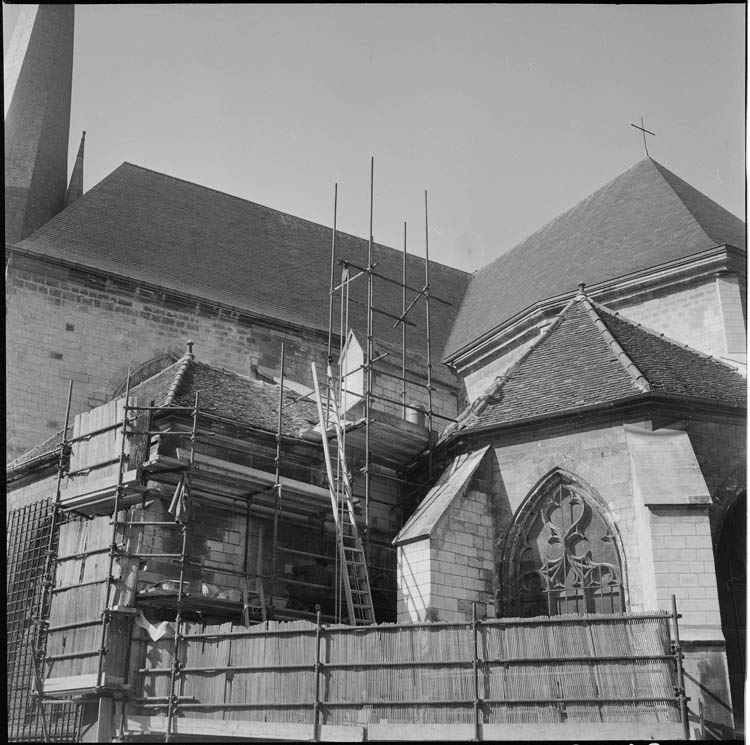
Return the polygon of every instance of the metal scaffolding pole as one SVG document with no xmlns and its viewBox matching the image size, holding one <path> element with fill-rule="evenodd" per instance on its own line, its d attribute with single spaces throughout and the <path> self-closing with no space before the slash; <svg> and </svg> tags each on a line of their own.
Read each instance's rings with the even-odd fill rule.
<svg viewBox="0 0 750 745">
<path fill-rule="evenodd" d="M 433 413 L 432 382 L 431 334 L 430 323 L 430 286 L 429 263 L 429 243 L 427 190 L 424 194 L 425 200 L 425 258 L 424 262 L 425 276 L 425 284 L 423 294 L 425 301 L 426 341 L 428 408 L 427 412 L 428 422 L 428 479 L 432 478 L 433 459 L 432 455 L 433 445 Z"/>
<path fill-rule="evenodd" d="M 366 387 L 365 396 L 365 533 L 365 555 L 369 557 L 370 540 L 369 536 L 370 518 L 369 514 L 370 502 L 370 448 L 372 405 L 371 406 L 373 342 L 373 225 L 374 175 L 374 156 L 371 160 L 370 185 L 370 204 L 368 246 L 367 283 L 367 322 L 365 364 Z"/>
<path fill-rule="evenodd" d="M 123 411 L 122 428 L 118 466 L 118 478 L 114 496 L 114 503 L 111 521 L 112 529 L 112 536 L 109 548 L 109 557 L 107 575 L 105 583 L 102 617 L 102 625 L 100 645 L 98 655 L 97 688 L 101 688 L 103 684 L 104 660 L 107 650 L 107 641 L 109 628 L 111 621 L 111 610 L 110 605 L 112 589 L 115 580 L 113 576 L 114 564 L 119 551 L 117 543 L 118 515 L 120 508 L 120 499 L 122 495 L 124 469 L 127 457 L 126 449 L 128 420 L 129 416 L 129 398 L 131 382 L 131 370 L 129 366 L 126 382 Z"/>
<path fill-rule="evenodd" d="M 179 706 L 179 698 L 175 691 L 178 676 L 181 667 L 180 656 L 181 642 L 183 638 L 182 631 L 182 615 L 184 599 L 185 570 L 189 524 L 191 519 L 192 502 L 191 491 L 191 475 L 195 460 L 195 450 L 199 405 L 199 392 L 195 393 L 192 428 L 190 438 L 191 446 L 188 466 L 183 475 L 184 480 L 176 488 L 182 492 L 177 494 L 177 501 L 175 509 L 175 520 L 185 517 L 181 524 L 182 540 L 180 554 L 174 641 L 170 674 L 170 684 L 167 708 L 167 717 L 165 737 L 165 742 L 172 742 L 174 737 L 173 727 L 176 710 Z"/>
<path fill-rule="evenodd" d="M 282 341 L 280 357 L 280 379 L 276 441 L 276 450 L 274 462 L 275 466 L 275 481 L 274 488 L 275 494 L 273 532 L 272 563 L 272 597 L 276 597 L 277 576 L 278 572 L 277 562 L 279 513 L 282 505 L 282 487 L 280 479 L 281 459 L 282 419 L 283 398 L 285 370 L 285 346 Z"/>
</svg>

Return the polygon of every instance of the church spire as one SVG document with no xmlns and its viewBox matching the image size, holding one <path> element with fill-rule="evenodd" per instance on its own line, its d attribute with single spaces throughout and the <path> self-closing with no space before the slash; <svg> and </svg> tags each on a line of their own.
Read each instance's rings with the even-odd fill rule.
<svg viewBox="0 0 750 745">
<path fill-rule="evenodd" d="M 86 132 L 83 130 L 78 152 L 71 176 L 65 200 L 65 207 L 69 206 L 83 194 L 84 149 Z"/>
<path fill-rule="evenodd" d="M 43 4 L 25 7 L 20 14 L 5 60 L 5 242 L 16 242 L 38 229 L 64 208 L 67 182 L 67 159 L 71 98 L 74 25 L 74 5 Z"/>
</svg>

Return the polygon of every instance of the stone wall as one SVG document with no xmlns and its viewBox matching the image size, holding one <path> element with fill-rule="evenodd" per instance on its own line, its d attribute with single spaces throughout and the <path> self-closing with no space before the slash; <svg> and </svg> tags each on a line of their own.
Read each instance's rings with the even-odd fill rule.
<svg viewBox="0 0 750 745">
<path fill-rule="evenodd" d="M 192 339 L 196 359 L 248 375 L 253 364 L 276 371 L 279 367 L 281 341 L 285 343 L 286 377 L 311 386 L 310 359 L 325 363 L 327 341 L 311 332 L 273 327 L 223 308 L 172 297 L 124 283 L 14 255 L 6 280 L 6 377 L 8 459 L 12 459 L 63 427 L 69 380 L 73 380 L 72 416 L 106 402 L 124 382 L 130 365 L 135 369 L 154 358 L 169 353 L 180 356 L 186 352 L 185 340 Z"/>
<path fill-rule="evenodd" d="M 249 376 L 253 365 L 278 376 L 282 341 L 285 345 L 285 377 L 312 389 L 311 360 L 318 362 L 320 372 L 326 368 L 327 333 L 291 328 L 277 321 L 253 318 L 222 307 L 137 286 L 133 284 L 13 254 L 6 276 L 7 459 L 11 460 L 63 428 L 69 380 L 73 380 L 72 415 L 105 403 L 123 386 L 130 366 L 135 370 L 154 359 L 185 354 L 187 339 L 193 340 L 196 359 Z M 433 408 L 442 415 L 454 418 L 463 404 L 452 386 L 436 381 L 433 396 Z M 375 381 L 373 392 L 400 400 L 400 383 L 383 375 Z M 409 386 L 410 401 L 426 406 L 427 394 L 423 387 Z M 375 408 L 398 409 L 394 405 L 375 402 Z M 442 429 L 446 420 L 436 420 L 435 429 Z"/>
<path fill-rule="evenodd" d="M 698 281 L 675 288 L 667 294 L 656 291 L 647 295 L 638 295 L 636 299 L 611 302 L 608 307 L 621 313 L 627 319 L 663 334 L 671 339 L 684 343 L 697 350 L 718 357 L 726 357 L 729 352 L 735 354 L 744 353 L 744 349 L 739 349 L 736 329 L 737 321 L 742 325 L 742 313 L 738 287 L 732 294 L 729 280 L 720 278 L 704 278 Z M 727 348 L 725 322 L 731 324 L 726 329 L 731 340 L 731 348 Z"/>
<path fill-rule="evenodd" d="M 14 510 L 42 499 L 49 499 L 54 500 L 56 492 L 57 478 L 56 472 L 53 474 L 34 481 L 30 481 L 20 486 L 14 486 L 7 489 L 6 494 L 6 515 Z"/>
</svg>

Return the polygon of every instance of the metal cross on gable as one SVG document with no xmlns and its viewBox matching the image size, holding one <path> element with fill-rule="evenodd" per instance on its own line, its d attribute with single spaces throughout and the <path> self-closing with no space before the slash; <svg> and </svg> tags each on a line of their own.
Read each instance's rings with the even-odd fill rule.
<svg viewBox="0 0 750 745">
<path fill-rule="evenodd" d="M 656 137 L 655 133 L 645 129 L 643 119 L 641 116 L 641 126 L 636 125 L 631 123 L 631 126 L 642 131 L 643 138 L 645 151 L 647 157 L 650 157 L 647 146 L 646 137 L 646 133 Z"/>
</svg>

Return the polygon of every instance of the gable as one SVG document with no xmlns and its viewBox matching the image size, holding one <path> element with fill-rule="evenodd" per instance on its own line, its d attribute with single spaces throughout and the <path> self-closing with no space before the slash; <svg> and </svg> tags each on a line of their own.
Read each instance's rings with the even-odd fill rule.
<svg viewBox="0 0 750 745">
<path fill-rule="evenodd" d="M 458 456 L 444 472 L 393 541 L 394 545 L 401 545 L 430 535 L 450 506 L 465 493 L 474 474 L 490 448 L 489 445 L 479 450 Z"/>
</svg>

